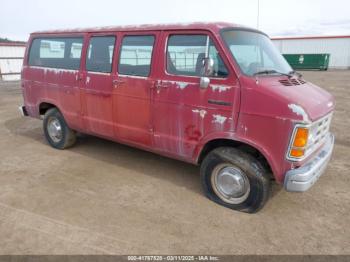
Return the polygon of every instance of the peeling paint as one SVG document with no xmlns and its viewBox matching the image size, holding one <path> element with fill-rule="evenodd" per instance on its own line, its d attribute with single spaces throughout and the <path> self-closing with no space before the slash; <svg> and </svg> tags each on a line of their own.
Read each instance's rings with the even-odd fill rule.
<svg viewBox="0 0 350 262">
<path fill-rule="evenodd" d="M 234 121 L 233 117 L 229 117 L 228 119 L 230 124 L 230 130 L 234 130 Z"/>
<path fill-rule="evenodd" d="M 43 67 L 33 66 L 30 68 L 40 69 L 44 71 L 44 74 L 47 74 L 47 72 L 51 72 L 55 74 L 64 73 L 62 72 L 69 73 L 76 73 L 79 71 L 77 70 L 65 69 L 55 68 Z"/>
<path fill-rule="evenodd" d="M 133 76 L 130 75 L 119 74 L 119 76 L 121 76 L 132 79 L 147 79 L 149 78 L 144 76 L 140 76 L 132 75 Z"/>
<path fill-rule="evenodd" d="M 172 81 L 165 81 L 163 82 L 169 83 L 176 86 L 178 88 L 182 90 L 186 88 L 186 87 L 190 84 L 186 82 Z"/>
<path fill-rule="evenodd" d="M 86 84 L 89 84 L 90 80 L 90 77 L 88 75 L 86 79 Z"/>
<path fill-rule="evenodd" d="M 279 120 L 286 121 L 287 121 L 287 118 L 278 116 L 274 117 Z"/>
<path fill-rule="evenodd" d="M 216 123 L 222 124 L 226 121 L 227 117 L 220 115 L 213 115 L 213 121 L 211 122 Z"/>
<path fill-rule="evenodd" d="M 232 86 L 220 85 L 211 85 L 212 90 L 214 91 L 218 91 L 220 94 L 220 92 L 224 92 L 232 88 L 230 87 Z"/>
<path fill-rule="evenodd" d="M 204 118 L 207 113 L 207 111 L 202 109 L 202 110 L 195 109 L 191 111 L 194 113 L 199 113 L 200 117 L 203 118 Z"/>
<path fill-rule="evenodd" d="M 289 104 L 288 107 L 289 108 L 296 114 L 303 117 L 303 121 L 308 122 L 310 122 L 309 118 L 306 112 L 303 108 L 303 107 L 300 106 L 295 104 Z"/>
<path fill-rule="evenodd" d="M 188 86 L 188 83 L 184 82 L 176 82 L 177 86 L 182 90 Z"/>
</svg>

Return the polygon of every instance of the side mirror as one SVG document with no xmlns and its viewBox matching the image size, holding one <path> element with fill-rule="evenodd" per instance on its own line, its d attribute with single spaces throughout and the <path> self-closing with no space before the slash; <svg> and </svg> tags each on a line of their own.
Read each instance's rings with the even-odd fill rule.
<svg viewBox="0 0 350 262">
<path fill-rule="evenodd" d="M 200 80 L 200 88 L 204 89 L 209 87 L 210 81 L 211 80 L 207 77 L 201 77 Z"/>
<path fill-rule="evenodd" d="M 202 76 L 200 79 L 200 88 L 208 88 L 210 83 L 210 79 L 207 77 L 213 75 L 214 69 L 214 60 L 211 58 L 206 58 L 204 59 L 203 60 L 203 65 Z"/>
<path fill-rule="evenodd" d="M 211 76 L 213 74 L 214 70 L 214 60 L 211 58 L 205 58 L 203 61 L 203 76 Z"/>
</svg>

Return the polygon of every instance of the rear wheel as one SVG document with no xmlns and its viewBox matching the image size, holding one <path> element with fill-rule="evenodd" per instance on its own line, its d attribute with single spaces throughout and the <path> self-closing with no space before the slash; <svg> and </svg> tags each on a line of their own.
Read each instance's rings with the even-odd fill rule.
<svg viewBox="0 0 350 262">
<path fill-rule="evenodd" d="M 201 165 L 201 180 L 204 192 L 208 198 L 219 204 L 232 209 L 250 213 L 256 212 L 262 208 L 268 199 L 270 188 L 270 178 L 268 173 L 260 162 L 252 156 L 235 148 L 227 147 L 221 147 L 212 151 L 206 156 Z"/>
<path fill-rule="evenodd" d="M 46 112 L 44 116 L 43 127 L 46 139 L 51 146 L 57 149 L 64 149 L 70 147 L 75 144 L 76 140 L 76 135 L 75 131 L 69 128 L 64 119 L 61 113 L 55 108 L 51 108 Z"/>
</svg>

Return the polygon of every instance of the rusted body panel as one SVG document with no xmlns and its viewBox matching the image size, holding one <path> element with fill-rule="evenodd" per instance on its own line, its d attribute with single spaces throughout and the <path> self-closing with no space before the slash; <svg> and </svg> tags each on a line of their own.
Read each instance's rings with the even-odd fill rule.
<svg viewBox="0 0 350 262">
<path fill-rule="evenodd" d="M 293 86 L 282 85 L 287 76 L 267 76 L 256 78 L 244 75 L 229 54 L 228 48 L 224 45 L 220 36 L 220 30 L 227 27 L 238 27 L 237 25 L 223 23 L 126 27 L 119 27 L 67 30 L 33 33 L 28 42 L 39 36 L 84 36 L 80 70 L 54 69 L 30 66 L 25 58 L 22 73 L 22 83 L 25 107 L 31 117 L 40 117 L 39 106 L 43 103 L 53 104 L 61 111 L 69 126 L 73 129 L 127 144 L 192 163 L 197 163 L 202 150 L 208 142 L 218 139 L 237 141 L 254 147 L 266 158 L 278 183 L 282 183 L 286 171 L 301 165 L 309 159 L 296 163 L 286 160 L 286 152 L 295 123 L 315 120 L 334 110 L 334 101 L 329 93 L 310 83 Z M 208 34 L 213 41 L 229 71 L 228 78 L 212 78 L 208 88 L 202 89 L 199 85 L 199 77 L 172 75 L 166 72 L 166 47 L 168 36 L 175 33 L 188 34 Z M 152 57 L 151 74 L 147 77 L 126 76 L 118 74 L 118 64 L 122 38 L 126 35 L 143 35 L 155 35 L 155 42 Z M 116 36 L 116 42 L 113 59 L 112 73 L 94 73 L 86 71 L 85 64 L 87 49 L 90 37 L 97 35 Z M 29 47 L 26 52 L 27 59 Z"/>
</svg>

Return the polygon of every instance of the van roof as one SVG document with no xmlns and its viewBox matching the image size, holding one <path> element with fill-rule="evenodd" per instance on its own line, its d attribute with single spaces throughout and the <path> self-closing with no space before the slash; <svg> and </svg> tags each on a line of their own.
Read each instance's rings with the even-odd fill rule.
<svg viewBox="0 0 350 262">
<path fill-rule="evenodd" d="M 80 28 L 64 29 L 41 31 L 36 31 L 31 34 L 49 34 L 72 33 L 76 33 L 99 32 L 103 32 L 126 31 L 138 31 L 173 30 L 183 29 L 190 30 L 207 30 L 211 31 L 215 33 L 219 31 L 224 28 L 244 28 L 251 29 L 247 27 L 237 24 L 225 22 L 197 22 L 193 23 L 187 23 L 165 24 L 145 24 L 137 25 L 115 26 L 100 27 L 86 28 Z"/>
</svg>

